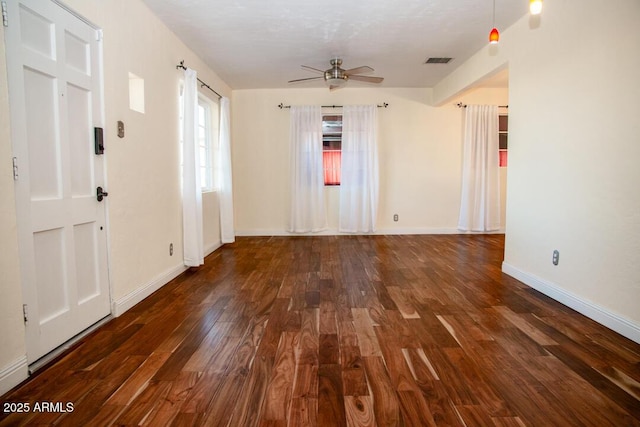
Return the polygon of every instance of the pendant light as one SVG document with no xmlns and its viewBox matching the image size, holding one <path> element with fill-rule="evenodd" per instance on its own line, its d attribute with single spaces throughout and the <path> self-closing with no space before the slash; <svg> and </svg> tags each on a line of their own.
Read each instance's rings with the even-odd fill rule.
<svg viewBox="0 0 640 427">
<path fill-rule="evenodd" d="M 489 40 L 490 44 L 497 44 L 499 41 L 499 37 L 500 37 L 498 29 L 495 26 L 495 0 L 493 0 L 493 27 L 489 35 Z"/>
<path fill-rule="evenodd" d="M 541 13 L 542 7 L 542 0 L 530 0 L 529 10 L 530 10 L 531 15 L 538 15 Z"/>
</svg>

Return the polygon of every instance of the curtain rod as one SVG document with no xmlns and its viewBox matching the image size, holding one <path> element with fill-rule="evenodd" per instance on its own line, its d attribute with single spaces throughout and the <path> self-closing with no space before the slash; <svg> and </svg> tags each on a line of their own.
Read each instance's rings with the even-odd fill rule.
<svg viewBox="0 0 640 427">
<path fill-rule="evenodd" d="M 466 108 L 467 106 L 467 104 L 462 104 L 464 103 L 460 102 L 456 104 L 455 105 L 459 108 Z M 498 108 L 507 108 L 510 106 L 506 105 L 499 105 Z"/>
<path fill-rule="evenodd" d="M 199 78 L 197 78 L 198 82 L 200 82 L 201 86 L 201 87 L 205 87 L 210 90 L 214 93 L 220 98 L 224 97 L 221 95 Z M 184 60 L 182 60 L 176 67 L 176 69 L 181 69 L 186 70 L 187 68 L 184 64 Z"/>
<path fill-rule="evenodd" d="M 322 105 L 321 108 L 343 108 L 343 105 Z M 282 103 L 276 106 L 281 109 L 287 108 L 291 108 L 291 105 L 285 105 Z M 384 101 L 381 105 L 377 105 L 378 108 L 387 108 L 389 104 L 385 102 Z"/>
</svg>

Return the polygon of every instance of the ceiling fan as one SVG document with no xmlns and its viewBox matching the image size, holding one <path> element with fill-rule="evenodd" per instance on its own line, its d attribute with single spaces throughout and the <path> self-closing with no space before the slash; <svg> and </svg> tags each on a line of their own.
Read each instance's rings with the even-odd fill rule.
<svg viewBox="0 0 640 427">
<path fill-rule="evenodd" d="M 345 85 L 349 79 L 372 83 L 382 83 L 383 77 L 364 76 L 359 74 L 373 72 L 373 68 L 366 66 L 362 66 L 346 70 L 341 68 L 342 60 L 338 58 L 330 59 L 331 68 L 323 71 L 319 69 L 304 65 L 302 65 L 302 68 L 314 72 L 322 74 L 322 76 L 291 80 L 287 83 L 293 83 L 320 79 L 324 79 L 324 80 L 331 90 L 339 88 Z"/>
</svg>

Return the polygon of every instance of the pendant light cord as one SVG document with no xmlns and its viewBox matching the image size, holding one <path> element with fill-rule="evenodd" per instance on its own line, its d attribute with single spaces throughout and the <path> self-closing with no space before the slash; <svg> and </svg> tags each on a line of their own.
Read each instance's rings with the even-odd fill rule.
<svg viewBox="0 0 640 427">
<path fill-rule="evenodd" d="M 495 29 L 495 0 L 493 0 L 493 19 L 492 24 L 494 25 L 492 25 Z"/>
</svg>

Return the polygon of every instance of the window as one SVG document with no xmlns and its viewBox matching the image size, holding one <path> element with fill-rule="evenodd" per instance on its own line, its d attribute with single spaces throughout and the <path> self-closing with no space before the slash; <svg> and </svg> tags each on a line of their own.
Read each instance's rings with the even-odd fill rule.
<svg viewBox="0 0 640 427">
<path fill-rule="evenodd" d="M 208 191 L 214 191 L 217 187 L 217 173 L 218 169 L 215 165 L 214 160 L 214 156 L 218 147 L 219 108 L 218 104 L 211 101 L 205 97 L 199 94 L 198 101 L 198 111 L 197 109 L 198 122 L 197 137 L 199 150 L 200 170 L 201 187 L 203 192 Z M 183 137 L 183 104 L 181 95 L 180 104 L 180 142 L 182 145 Z M 183 164 L 182 157 L 182 149 L 180 149 L 181 165 Z"/>
<path fill-rule="evenodd" d="M 219 142 L 220 107 L 219 99 L 217 102 L 211 101 L 207 98 L 202 98 L 206 100 L 209 108 L 208 116 L 210 120 L 208 134 L 209 134 L 208 141 L 209 142 L 207 158 L 209 162 L 208 174 L 210 181 L 208 189 L 209 191 L 213 191 L 219 189 L 219 158 L 218 154 L 220 149 Z"/>
<path fill-rule="evenodd" d="M 507 167 L 507 161 L 508 139 L 508 115 L 499 115 L 499 167 Z"/>
<path fill-rule="evenodd" d="M 211 110 L 208 104 L 201 99 L 199 99 L 198 106 L 198 142 L 200 166 L 200 177 L 202 190 L 207 191 L 212 189 L 212 185 L 211 132 Z"/>
<path fill-rule="evenodd" d="M 323 117 L 322 127 L 323 137 L 323 157 L 324 179 L 324 184 L 328 186 L 340 185 L 341 171 L 341 153 L 342 131 L 342 116 L 338 115 L 327 115 Z"/>
</svg>

